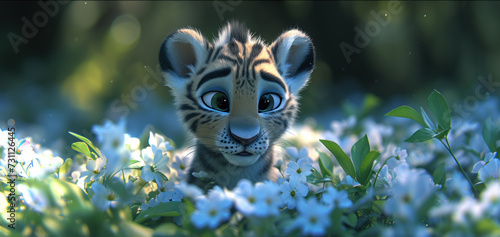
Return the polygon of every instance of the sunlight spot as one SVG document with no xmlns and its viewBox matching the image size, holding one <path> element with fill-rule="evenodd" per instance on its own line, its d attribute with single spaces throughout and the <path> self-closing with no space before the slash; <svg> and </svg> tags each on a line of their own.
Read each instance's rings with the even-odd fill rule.
<svg viewBox="0 0 500 237">
<path fill-rule="evenodd" d="M 133 16 L 129 15 L 121 15 L 114 20 L 111 26 L 110 34 L 115 41 L 119 43 L 127 46 L 132 44 L 138 41 L 141 32 L 141 28 L 140 24 L 137 19 Z"/>
</svg>

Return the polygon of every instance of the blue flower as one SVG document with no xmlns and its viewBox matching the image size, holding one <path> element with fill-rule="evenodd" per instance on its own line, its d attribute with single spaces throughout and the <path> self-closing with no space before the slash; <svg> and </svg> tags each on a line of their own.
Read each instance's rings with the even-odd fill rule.
<svg viewBox="0 0 500 237">
<path fill-rule="evenodd" d="M 142 158 L 145 164 L 142 169 L 141 178 L 147 182 L 154 180 L 161 180 L 163 179 L 160 172 L 164 174 L 169 174 L 170 170 L 168 166 L 169 158 L 167 154 L 163 154 L 161 150 L 157 148 L 154 152 L 150 146 L 142 150 Z"/>
<path fill-rule="evenodd" d="M 311 174 L 312 174 L 312 170 L 313 168 L 310 162 L 307 158 L 302 158 L 297 161 L 298 162 L 291 161 L 289 162 L 288 167 L 285 171 L 286 174 L 290 175 L 290 180 L 295 179 L 296 179 L 301 182 L 306 183 L 307 181 L 307 176 Z"/>
<path fill-rule="evenodd" d="M 313 197 L 307 201 L 303 199 L 299 200 L 297 206 L 298 213 L 298 218 L 294 220 L 288 230 L 289 231 L 298 227 L 300 228 L 303 235 L 312 235 L 314 236 L 323 235 L 326 233 L 326 229 L 330 224 L 330 220 L 329 216 L 331 209 L 319 203 Z"/>
<path fill-rule="evenodd" d="M 345 190 L 338 191 L 338 190 L 332 187 L 328 187 L 325 192 L 322 193 L 322 195 L 321 202 L 326 205 L 333 209 L 336 208 L 342 208 L 340 209 L 350 208 L 353 204 L 351 200 L 349 199 L 348 194 Z"/>
<path fill-rule="evenodd" d="M 117 199 L 118 199 L 116 193 L 112 191 L 105 188 L 102 184 L 98 182 L 94 182 L 91 187 L 91 189 L 94 193 L 94 195 L 91 200 L 94 205 L 95 206 L 99 209 L 104 211 L 109 209 L 107 208 L 115 208 L 117 207 L 119 203 Z"/>
<path fill-rule="evenodd" d="M 201 196 L 196 199 L 196 211 L 192 214 L 190 218 L 194 226 L 198 228 L 208 227 L 212 229 L 216 228 L 220 223 L 228 219 L 231 216 L 230 209 L 232 207 L 233 201 L 227 195 L 220 187 L 217 186 L 209 192 L 208 196 Z"/>
<path fill-rule="evenodd" d="M 301 182 L 297 179 L 292 179 L 289 181 L 283 181 L 280 185 L 280 190 L 282 194 L 281 197 L 282 201 L 287 205 L 288 209 L 294 209 L 296 206 L 296 202 L 297 200 L 306 196 L 309 190 L 308 191 L 308 186 Z"/>
<path fill-rule="evenodd" d="M 492 152 L 494 153 L 489 153 L 485 156 L 483 161 L 479 161 L 473 166 L 472 173 L 478 173 L 478 178 L 482 181 L 486 181 L 490 179 L 498 180 L 500 169 L 500 162 L 498 158 L 495 158 L 497 154 L 496 152 Z"/>
</svg>

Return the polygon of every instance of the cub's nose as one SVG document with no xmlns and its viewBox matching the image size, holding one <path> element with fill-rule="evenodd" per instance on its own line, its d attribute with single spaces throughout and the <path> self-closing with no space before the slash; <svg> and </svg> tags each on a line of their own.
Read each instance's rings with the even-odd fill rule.
<svg viewBox="0 0 500 237">
<path fill-rule="evenodd" d="M 243 145 L 245 146 L 250 144 L 254 142 L 259 137 L 259 133 L 258 133 L 251 137 L 242 137 L 236 134 L 230 129 L 230 136 L 235 140 L 239 142 Z"/>
<path fill-rule="evenodd" d="M 260 127 L 259 123 L 257 119 L 251 119 L 247 118 L 243 119 L 234 118 L 230 120 L 228 130 L 231 137 L 243 145 L 248 145 L 257 140 L 260 134 Z"/>
</svg>

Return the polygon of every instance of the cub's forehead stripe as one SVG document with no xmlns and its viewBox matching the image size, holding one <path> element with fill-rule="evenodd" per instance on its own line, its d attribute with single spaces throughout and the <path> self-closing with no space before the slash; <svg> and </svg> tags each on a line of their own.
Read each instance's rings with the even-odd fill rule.
<svg viewBox="0 0 500 237">
<path fill-rule="evenodd" d="M 198 85 L 196 90 L 198 90 L 201 86 L 203 84 L 207 82 L 212 79 L 223 77 L 224 77 L 230 74 L 231 70 L 230 68 L 224 68 L 220 69 L 210 72 L 203 76 Z"/>
<path fill-rule="evenodd" d="M 263 71 L 260 71 L 260 75 L 262 79 L 267 81 L 276 83 L 280 85 L 283 89 L 284 90 L 286 91 L 286 86 L 282 80 L 274 75 Z"/>
</svg>

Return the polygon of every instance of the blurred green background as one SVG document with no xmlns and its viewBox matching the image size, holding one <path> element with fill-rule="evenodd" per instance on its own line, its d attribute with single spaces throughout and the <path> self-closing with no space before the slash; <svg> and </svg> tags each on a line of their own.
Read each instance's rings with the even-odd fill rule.
<svg viewBox="0 0 500 237">
<path fill-rule="evenodd" d="M 297 26 L 310 35 L 316 47 L 316 67 L 309 85 L 302 93 L 299 123 L 312 116 L 320 127 L 326 128 L 333 119 L 341 119 L 347 115 L 340 110 L 346 102 L 356 107 L 367 93 L 372 94 L 380 100 L 380 107 L 372 114 L 378 116 L 401 104 L 417 105 L 424 104 L 427 96 L 434 89 L 441 91 L 449 101 L 450 105 L 465 103 L 464 98 L 474 96 L 480 83 L 478 77 L 492 76 L 493 81 L 500 81 L 500 2 L 415 2 L 265 1 L 139 1 L 103 1 L 39 2 L 0 2 L 1 35 L 3 40 L 0 46 L 0 127 L 5 130 L 7 119 L 16 119 L 16 129 L 21 137 L 30 135 L 37 143 L 60 150 L 74 140 L 66 131 L 73 131 L 90 137 L 91 126 L 109 119 L 116 121 L 121 116 L 126 116 L 128 131 L 137 137 L 148 124 L 180 143 L 184 140 L 184 133 L 175 114 L 169 89 L 160 85 L 146 67 L 156 70 L 158 63 L 158 50 L 165 37 L 175 29 L 188 26 L 199 29 L 210 41 L 216 37 L 218 29 L 230 20 L 238 20 L 246 23 L 250 30 L 270 44 L 283 31 Z M 341 45 L 355 51 L 346 58 Z M 497 96 L 500 86 L 489 92 Z"/>
</svg>

